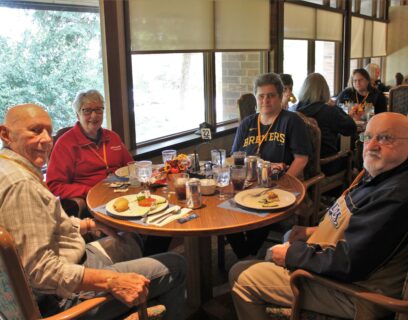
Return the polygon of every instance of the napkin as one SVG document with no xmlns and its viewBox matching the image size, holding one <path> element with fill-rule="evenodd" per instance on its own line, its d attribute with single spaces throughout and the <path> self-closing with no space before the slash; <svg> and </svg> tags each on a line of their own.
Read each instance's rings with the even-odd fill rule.
<svg viewBox="0 0 408 320">
<path fill-rule="evenodd" d="M 161 227 L 169 223 L 186 215 L 192 211 L 192 209 L 188 208 L 183 208 L 176 214 L 172 214 L 162 221 L 160 223 L 156 221 L 157 222 L 150 222 L 150 221 L 155 219 L 160 216 L 160 217 L 174 210 L 175 211 L 179 210 L 181 208 L 178 206 L 172 206 L 174 207 L 170 207 L 159 215 L 160 214 L 156 215 L 149 216 L 146 222 L 147 224 Z M 174 208 L 177 207 L 177 209 Z"/>
</svg>

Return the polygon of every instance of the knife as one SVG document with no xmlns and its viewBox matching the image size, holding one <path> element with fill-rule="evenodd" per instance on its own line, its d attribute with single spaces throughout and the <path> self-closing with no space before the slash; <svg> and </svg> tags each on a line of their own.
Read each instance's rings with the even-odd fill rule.
<svg viewBox="0 0 408 320">
<path fill-rule="evenodd" d="M 161 220 L 163 217 L 163 220 L 167 218 L 167 217 L 171 215 L 177 211 L 179 211 L 182 209 L 179 206 L 175 206 L 169 209 L 165 212 L 149 221 L 149 223 L 156 222 L 160 223 L 162 220 Z"/>
</svg>

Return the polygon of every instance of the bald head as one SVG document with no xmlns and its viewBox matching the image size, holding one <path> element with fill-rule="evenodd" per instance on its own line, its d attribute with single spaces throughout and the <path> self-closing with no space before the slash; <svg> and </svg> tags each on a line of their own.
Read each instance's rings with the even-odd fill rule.
<svg viewBox="0 0 408 320">
<path fill-rule="evenodd" d="M 408 159 L 408 117 L 398 113 L 386 112 L 378 114 L 371 118 L 367 126 L 365 133 L 368 136 L 373 138 L 369 141 L 365 141 L 364 146 L 363 154 L 364 160 L 364 166 L 371 175 L 374 176 L 390 170 L 398 166 Z"/>
<path fill-rule="evenodd" d="M 22 105 L 17 105 L 9 109 L 6 114 L 4 118 L 4 125 L 12 127 L 14 125 L 18 122 L 21 121 L 25 121 L 30 118 L 33 118 L 39 115 L 44 116 L 48 116 L 48 113 L 41 106 L 34 104 L 20 104 Z"/>
<path fill-rule="evenodd" d="M 4 117 L 4 124 L 0 125 L 0 136 L 5 146 L 27 159 L 35 166 L 40 168 L 45 164 L 48 158 L 52 145 L 51 132 L 52 134 L 52 125 L 51 120 L 47 112 L 40 106 L 33 104 L 23 104 L 10 108 Z"/>
</svg>

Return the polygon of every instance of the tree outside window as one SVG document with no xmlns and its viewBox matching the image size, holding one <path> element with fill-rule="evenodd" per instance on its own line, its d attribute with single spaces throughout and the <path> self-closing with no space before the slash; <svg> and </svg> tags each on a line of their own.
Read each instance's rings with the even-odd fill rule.
<svg viewBox="0 0 408 320">
<path fill-rule="evenodd" d="M 67 126 L 72 126 L 76 120 L 76 115 L 71 105 L 76 93 L 81 90 L 94 89 L 100 90 L 103 95 L 103 74 L 101 52 L 99 13 L 89 12 L 75 12 L 10 8 L 0 7 L 0 63 L 1 67 L 0 78 L 0 122 L 2 122 L 5 111 L 9 106 L 29 102 L 41 104 L 47 108 L 53 121 L 54 131 Z"/>
</svg>

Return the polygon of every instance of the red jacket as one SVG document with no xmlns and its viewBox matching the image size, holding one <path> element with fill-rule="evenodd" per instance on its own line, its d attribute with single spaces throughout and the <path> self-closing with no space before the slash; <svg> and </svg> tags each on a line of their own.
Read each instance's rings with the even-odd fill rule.
<svg viewBox="0 0 408 320">
<path fill-rule="evenodd" d="M 82 197 L 85 198 L 90 188 L 106 177 L 108 173 L 112 173 L 117 169 L 124 166 L 133 159 L 118 135 L 112 131 L 103 128 L 102 135 L 99 146 L 92 142 L 85 136 L 80 127 L 79 123 L 76 123 L 74 127 L 61 136 L 57 141 L 53 149 L 47 169 L 46 179 L 49 189 L 57 196 L 64 198 Z M 106 158 L 109 167 L 107 170 L 104 158 L 104 145 L 105 143 Z"/>
</svg>

